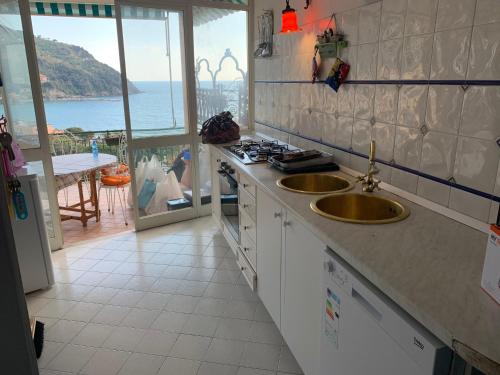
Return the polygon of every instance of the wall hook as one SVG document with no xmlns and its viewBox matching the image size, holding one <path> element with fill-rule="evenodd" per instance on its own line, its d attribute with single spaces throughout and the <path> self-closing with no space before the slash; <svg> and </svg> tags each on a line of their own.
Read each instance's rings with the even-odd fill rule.
<svg viewBox="0 0 500 375">
<path fill-rule="evenodd" d="M 311 1 L 312 0 L 306 0 L 306 6 L 303 8 L 307 10 L 309 8 Z"/>
</svg>

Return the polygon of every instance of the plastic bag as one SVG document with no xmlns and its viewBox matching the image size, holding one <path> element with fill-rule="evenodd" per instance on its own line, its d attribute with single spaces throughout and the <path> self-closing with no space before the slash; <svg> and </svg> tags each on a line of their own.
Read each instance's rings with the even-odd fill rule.
<svg viewBox="0 0 500 375">
<path fill-rule="evenodd" d="M 165 212 L 167 209 L 167 201 L 173 199 L 179 199 L 184 197 L 178 181 L 177 180 L 175 173 L 172 171 L 166 175 L 164 179 L 156 184 L 156 190 L 152 198 L 145 209 L 146 214 L 149 215 Z"/>
<path fill-rule="evenodd" d="M 139 209 L 144 209 L 148 206 L 156 191 L 156 184 L 154 181 L 146 179 L 138 195 L 138 205 Z"/>
<path fill-rule="evenodd" d="M 146 156 L 143 156 L 143 157 L 137 164 L 135 171 L 135 178 L 136 182 L 137 190 L 139 193 L 141 191 L 144 183 L 145 178 L 144 177 L 146 165 L 147 165 L 148 161 Z M 132 189 L 129 189 L 127 198 L 127 202 L 129 206 L 129 207 L 133 207 L 133 204 Z"/>
</svg>

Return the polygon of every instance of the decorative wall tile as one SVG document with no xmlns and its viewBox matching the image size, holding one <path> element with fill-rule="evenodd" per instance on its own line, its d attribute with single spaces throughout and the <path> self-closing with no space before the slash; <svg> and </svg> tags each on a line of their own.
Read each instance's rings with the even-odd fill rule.
<svg viewBox="0 0 500 375">
<path fill-rule="evenodd" d="M 489 140 L 497 139 L 500 135 L 500 87 L 485 87 L 476 86 L 469 87 L 465 94 L 460 131 L 460 135 L 464 135 Z"/>
<path fill-rule="evenodd" d="M 397 169 L 393 169 L 390 182 L 392 185 L 409 192 L 415 194 L 417 190 L 418 176 L 413 174 L 402 171 Z"/>
<path fill-rule="evenodd" d="M 337 120 L 337 125 L 335 139 L 336 137 L 336 144 L 342 147 L 346 148 L 350 148 L 351 146 L 353 126 L 353 117 L 339 117 Z"/>
<path fill-rule="evenodd" d="M 373 4 L 361 7 L 359 10 L 358 37 L 358 42 L 359 44 L 375 42 L 378 41 L 380 24 L 381 10 L 381 1 Z"/>
<path fill-rule="evenodd" d="M 358 51 L 356 46 L 351 45 L 350 47 L 345 48 L 341 50 L 340 56 L 343 61 L 349 64 L 351 68 L 350 69 L 347 79 L 353 80 L 357 79 L 357 74 L 356 70 L 357 62 L 357 53 Z"/>
<path fill-rule="evenodd" d="M 393 158 L 394 152 L 395 130 L 396 126 L 384 123 L 376 123 L 372 128 L 372 138 L 376 143 L 376 157 L 383 160 L 387 161 L 391 161 Z M 354 134 L 353 137 L 354 140 Z"/>
<path fill-rule="evenodd" d="M 375 80 L 377 75 L 377 69 L 378 43 L 369 43 L 369 44 L 358 45 L 357 60 L 357 80 Z"/>
<path fill-rule="evenodd" d="M 457 134 L 460 123 L 460 116 L 463 100 L 464 93 L 462 88 L 459 86 L 430 86 L 429 91 L 426 118 L 426 124 L 429 129 Z"/>
<path fill-rule="evenodd" d="M 472 37 L 472 42 L 469 63 L 469 68 L 467 76 L 468 79 L 481 79 L 485 80 L 492 79 L 499 79 L 500 75 L 500 22 L 491 24 L 474 27 Z"/>
<path fill-rule="evenodd" d="M 340 19 L 340 30 L 345 34 L 346 40 L 348 40 L 351 45 L 356 45 L 358 42 L 358 30 L 359 10 L 355 9 L 342 13 Z"/>
<path fill-rule="evenodd" d="M 431 180 L 426 179 L 422 177 L 419 177 L 417 187 L 417 194 L 422 197 L 439 204 L 447 207 L 449 202 L 450 188 L 449 186 L 438 183 Z"/>
<path fill-rule="evenodd" d="M 337 119 L 331 114 L 323 114 L 323 117 L 321 118 L 322 122 L 322 133 L 321 138 L 322 136 L 323 141 L 333 144 L 336 144 Z"/>
<path fill-rule="evenodd" d="M 404 40 L 404 44 L 402 58 L 401 78 L 405 80 L 413 79 L 418 80 L 428 79 L 430 74 L 430 68 L 432 55 L 433 39 L 433 34 L 427 34 L 427 35 L 407 37 Z"/>
<path fill-rule="evenodd" d="M 476 10 L 474 24 L 478 25 L 483 24 L 495 22 L 500 22 L 500 2 L 497 0 L 477 0 Z"/>
<path fill-rule="evenodd" d="M 290 108 L 288 107 L 281 107 L 280 114 L 280 124 L 279 124 L 281 128 L 288 129 L 290 128 Z"/>
<path fill-rule="evenodd" d="M 338 96 L 336 92 L 328 86 L 328 88 L 325 84 L 324 93 L 324 100 L 325 112 L 332 114 L 336 112 L 338 108 Z"/>
<path fill-rule="evenodd" d="M 405 26 L 405 35 L 410 35 L 425 34 L 434 32 L 438 0 L 420 0 L 418 1 L 408 1 L 408 7 Z"/>
<path fill-rule="evenodd" d="M 449 202 L 449 208 L 466 215 L 475 218 L 484 222 L 488 221 L 490 212 L 491 204 L 491 200 L 486 199 L 481 197 L 455 188 L 451 188 Z"/>
<path fill-rule="evenodd" d="M 396 126 L 396 129 L 394 151 L 394 159 L 396 164 L 408 167 L 413 169 L 418 170 L 420 164 L 422 148 L 422 135 L 419 129 L 414 129 Z"/>
<path fill-rule="evenodd" d="M 312 111 L 309 109 L 301 109 L 303 110 L 299 110 L 299 115 L 297 123 L 297 128 L 295 129 L 299 135 L 300 134 L 308 135 L 311 133 L 312 127 L 311 128 L 312 120 Z"/>
<path fill-rule="evenodd" d="M 398 87 L 395 85 L 377 85 L 376 89 L 374 110 L 374 114 L 376 121 L 389 123 L 394 124 L 396 123 L 397 112 L 398 96 Z"/>
<path fill-rule="evenodd" d="M 422 85 L 408 86 L 404 85 L 399 91 L 398 119 L 397 120 L 398 124 L 410 127 L 419 128 L 425 123 L 425 119 L 428 90 L 427 86 Z"/>
<path fill-rule="evenodd" d="M 382 6 L 381 28 L 380 33 L 381 39 L 384 40 L 402 37 L 404 32 L 405 18 L 406 14 L 407 2 L 406 0 L 384 0 Z"/>
<path fill-rule="evenodd" d="M 472 187 L 485 192 L 493 192 L 498 167 L 500 158 L 500 149 L 494 141 L 489 141 L 466 137 L 459 137 L 453 175 L 457 183 Z"/>
<path fill-rule="evenodd" d="M 339 89 L 337 93 L 338 97 L 338 113 L 342 116 L 346 116 L 353 117 L 354 111 L 355 85 L 342 85 Z"/>
<path fill-rule="evenodd" d="M 368 163 L 367 159 L 356 155 L 351 155 L 349 167 L 355 171 L 359 172 L 359 175 L 365 174 L 367 171 L 368 167 Z"/>
<path fill-rule="evenodd" d="M 320 83 L 315 83 L 317 84 L 311 84 L 311 109 L 312 109 L 319 112 L 323 112 L 325 108 L 325 102 L 324 104 L 325 99 L 324 94 L 325 85 Z"/>
<path fill-rule="evenodd" d="M 355 92 L 355 98 L 354 117 L 360 119 L 369 120 L 373 117 L 374 113 L 375 86 L 376 85 L 357 85 Z"/>
<path fill-rule="evenodd" d="M 431 73 L 430 78 L 436 80 L 452 80 L 465 79 L 467 68 L 467 61 L 469 53 L 471 32 L 469 28 L 439 32 L 435 34 L 431 68 Z"/>
<path fill-rule="evenodd" d="M 442 178 L 447 179 L 451 177 L 453 172 L 454 159 L 456 154 L 457 142 L 457 136 L 431 131 L 424 136 L 423 140 L 421 157 L 420 170 L 431 175 Z"/>
<path fill-rule="evenodd" d="M 401 73 L 401 64 L 403 44 L 403 38 L 398 38 L 400 39 L 395 39 L 381 42 L 379 47 L 377 71 L 377 78 L 380 80 L 395 80 L 400 79 Z"/>
<path fill-rule="evenodd" d="M 361 153 L 368 154 L 370 146 L 372 126 L 369 121 L 356 119 L 353 124 L 352 145 L 353 150 Z"/>
<path fill-rule="evenodd" d="M 290 131 L 294 132 L 298 132 L 299 130 L 299 123 L 301 120 L 301 110 L 296 109 L 292 109 L 290 112 L 290 122 L 289 120 L 290 128 L 289 126 Z"/>
<path fill-rule="evenodd" d="M 299 108 L 304 109 L 309 109 L 311 108 L 311 104 L 312 86 L 310 83 L 300 83 L 302 84 L 298 84 L 297 88 L 300 92 L 300 104 Z M 293 90 L 296 87 L 292 87 Z"/>
<path fill-rule="evenodd" d="M 294 85 L 287 85 L 287 88 L 289 92 L 290 107 L 295 109 L 302 108 L 303 105 L 301 101 L 302 94 L 301 89 L 301 85 L 297 84 L 292 84 Z"/>
<path fill-rule="evenodd" d="M 439 31 L 463 27 L 472 26 L 476 4 L 476 0 L 439 0 L 436 24 L 436 31 Z"/>
<path fill-rule="evenodd" d="M 324 122 L 323 118 L 323 114 L 319 112 L 314 111 L 309 115 L 308 119 L 308 123 L 305 124 L 304 133 L 305 134 L 314 139 L 321 140 L 322 136 L 322 127 Z"/>
</svg>

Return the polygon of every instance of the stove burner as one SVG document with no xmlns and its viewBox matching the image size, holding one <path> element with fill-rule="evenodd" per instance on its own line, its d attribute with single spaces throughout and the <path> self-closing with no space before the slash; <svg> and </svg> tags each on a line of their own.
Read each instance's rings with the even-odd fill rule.
<svg viewBox="0 0 500 375">
<path fill-rule="evenodd" d="M 279 144 L 278 141 L 259 141 L 248 139 L 250 140 L 242 140 L 240 143 L 226 147 L 229 151 L 239 157 L 245 164 L 266 162 L 270 157 L 282 154 L 289 151 L 288 145 L 284 144 Z"/>
</svg>

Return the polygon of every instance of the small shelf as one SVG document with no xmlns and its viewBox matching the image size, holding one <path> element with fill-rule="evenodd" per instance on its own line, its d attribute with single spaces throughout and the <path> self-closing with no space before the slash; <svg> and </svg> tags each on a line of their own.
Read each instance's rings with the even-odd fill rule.
<svg viewBox="0 0 500 375">
<path fill-rule="evenodd" d="M 338 57 L 338 54 L 342 48 L 346 48 L 348 46 L 348 42 L 343 40 L 342 41 L 330 42 L 321 43 L 317 43 L 315 47 L 317 48 L 319 53 L 322 58 L 327 58 Z"/>
</svg>

